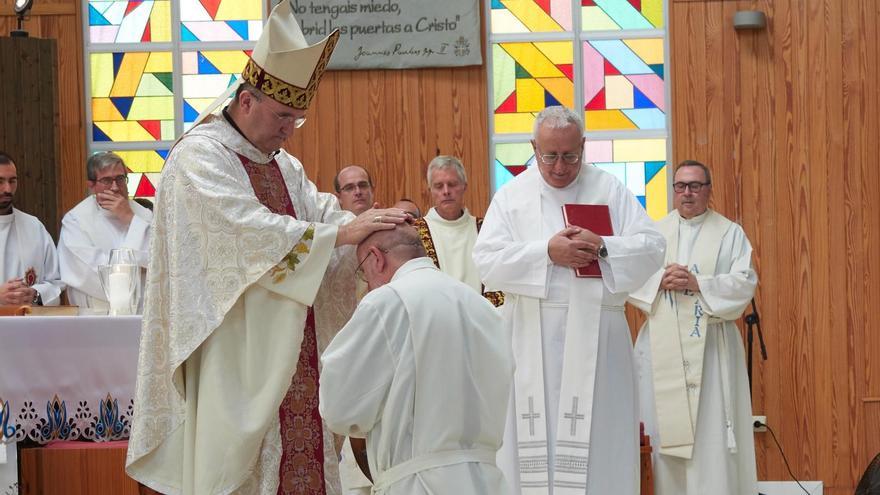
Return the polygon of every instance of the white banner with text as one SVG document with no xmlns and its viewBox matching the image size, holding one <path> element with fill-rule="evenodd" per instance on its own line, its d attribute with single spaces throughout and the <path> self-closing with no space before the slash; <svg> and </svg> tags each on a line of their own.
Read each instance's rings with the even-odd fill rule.
<svg viewBox="0 0 880 495">
<path fill-rule="evenodd" d="M 325 37 L 337 27 L 340 31 L 340 39 L 329 64 L 329 69 L 385 69 L 482 65 L 479 0 L 288 0 L 306 38 L 311 44 Z"/>
</svg>

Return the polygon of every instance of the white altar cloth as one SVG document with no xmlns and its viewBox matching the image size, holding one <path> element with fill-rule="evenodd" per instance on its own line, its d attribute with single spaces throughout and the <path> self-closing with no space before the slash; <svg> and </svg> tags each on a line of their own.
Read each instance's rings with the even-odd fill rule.
<svg viewBox="0 0 880 495">
<path fill-rule="evenodd" d="M 132 411 L 141 323 L 141 316 L 110 317 L 106 316 L 91 316 L 53 317 L 25 316 L 21 317 L 0 317 L 0 427 L 2 441 L 0 448 L 6 450 L 8 463 L 0 465 L 0 494 L 18 481 L 8 475 L 7 470 L 15 476 L 15 443 L 27 439 L 42 444 L 55 440 L 83 440 L 104 441 L 128 438 Z"/>
</svg>

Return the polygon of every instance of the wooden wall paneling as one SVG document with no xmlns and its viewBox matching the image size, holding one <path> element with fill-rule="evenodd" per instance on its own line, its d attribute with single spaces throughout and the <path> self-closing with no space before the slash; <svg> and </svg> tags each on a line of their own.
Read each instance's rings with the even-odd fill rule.
<svg viewBox="0 0 880 495">
<path fill-rule="evenodd" d="M 880 244 L 880 196 L 880 169 L 877 165 L 877 147 L 880 142 L 880 99 L 875 83 L 880 79 L 880 2 L 865 0 L 859 3 L 861 8 L 858 14 L 858 36 L 861 56 L 864 60 L 861 65 L 860 81 L 865 81 L 867 85 L 863 90 L 865 104 L 861 110 L 864 116 L 864 124 L 859 130 L 862 134 L 864 143 L 857 156 L 861 175 L 862 204 L 863 222 L 861 229 L 862 246 L 865 257 L 861 279 L 856 289 L 861 289 L 863 296 L 859 317 L 865 326 L 855 333 L 862 341 L 857 340 L 854 346 L 861 358 L 856 370 L 858 398 L 864 401 L 868 397 L 880 398 L 880 364 L 877 359 L 880 340 L 875 312 L 868 309 L 877 307 L 875 302 L 880 301 Z M 859 433 L 862 451 L 857 468 L 862 471 L 870 460 L 880 452 L 880 435 L 864 432 L 876 432 L 880 423 L 880 402 L 863 403 L 864 416 Z"/>
<path fill-rule="evenodd" d="M 345 165 L 360 164 L 372 173 L 377 189 L 377 200 L 386 206 L 392 204 L 403 196 L 412 197 L 425 211 L 431 204 L 424 178 L 427 162 L 438 153 L 455 155 L 462 159 L 468 172 L 469 185 L 465 200 L 470 210 L 479 216 L 485 212 L 489 196 L 489 173 L 486 116 L 487 109 L 484 67 L 463 67 L 407 70 L 333 71 L 326 73 L 306 126 L 296 132 L 286 147 L 302 160 L 309 175 L 322 191 L 333 191 L 332 181 L 337 171 Z"/>
<path fill-rule="evenodd" d="M 59 179 L 57 183 L 56 207 L 57 215 L 46 225 L 50 233 L 56 234 L 62 215 L 82 199 L 85 193 L 84 159 L 86 154 L 83 100 L 83 53 L 80 3 L 76 0 L 58 0 L 54 2 L 37 2 L 24 23 L 24 27 L 33 38 L 47 38 L 57 40 L 57 103 L 59 150 L 56 160 Z M 18 25 L 12 11 L 13 0 L 0 0 L 0 35 L 6 35 Z"/>
<path fill-rule="evenodd" d="M 838 2 L 831 0 L 758 0 L 731 2 L 693 1 L 670 3 L 674 157 L 705 159 L 715 171 L 715 208 L 742 223 L 755 249 L 754 261 L 761 280 L 757 296 L 771 358 L 766 364 L 756 358 L 753 399 L 754 411 L 768 416 L 798 477 L 823 479 L 827 493 L 851 493 L 865 465 L 880 449 L 880 403 L 865 399 L 880 396 L 880 380 L 874 360 L 880 353 L 878 324 L 867 309 L 880 305 L 880 201 L 880 173 L 876 164 L 876 146 L 880 139 L 880 96 L 876 90 L 880 60 L 880 3 L 869 0 Z M 787 479 L 787 473 L 770 435 L 757 435 L 756 444 L 760 479 Z M 734 32 L 729 22 L 734 10 L 757 9 L 768 14 L 768 28 L 754 32 Z"/>
<path fill-rule="evenodd" d="M 867 124 L 864 113 L 866 94 L 860 83 L 865 75 L 865 39 L 858 34 L 863 5 L 846 3 L 842 7 L 841 32 L 843 49 L 842 56 L 843 62 L 842 81 L 844 117 L 843 122 L 844 140 L 841 161 L 844 185 L 845 241 L 847 255 L 845 267 L 846 279 L 846 309 L 842 316 L 849 331 L 844 341 L 850 366 L 847 372 L 847 400 L 845 412 L 853 435 L 849 445 L 852 455 L 842 455 L 840 461 L 847 463 L 839 468 L 844 480 L 836 480 L 839 485 L 850 479 L 858 479 L 867 462 L 866 458 L 864 436 L 858 436 L 858 432 L 864 428 L 865 409 L 860 398 L 865 396 L 864 367 L 857 365 L 865 359 L 863 350 L 865 321 L 863 278 L 866 254 L 863 244 L 863 225 L 865 220 L 862 207 L 865 203 L 860 156 L 865 148 L 864 130 Z"/>
<path fill-rule="evenodd" d="M 49 232 L 57 239 L 56 175 L 55 171 L 58 152 L 58 144 L 56 132 L 57 110 L 56 40 L 23 37 L 1 39 L 3 56 L 4 77 L 0 83 L 3 88 L 3 130 L 0 136 L 0 147 L 11 154 L 16 164 L 19 180 L 15 203 L 18 208 L 40 218 L 46 225 Z"/>
<path fill-rule="evenodd" d="M 812 441 L 811 448 L 798 453 L 801 461 L 800 472 L 804 476 L 825 480 L 829 486 L 837 486 L 833 483 L 831 443 L 825 443 L 829 436 L 834 399 L 831 384 L 832 372 L 830 359 L 832 294 L 830 290 L 832 282 L 831 264 L 816 261 L 829 259 L 831 235 L 832 205 L 843 199 L 838 191 L 832 191 L 827 182 L 830 178 L 828 157 L 830 153 L 829 133 L 832 114 L 836 110 L 829 98 L 830 75 L 828 69 L 835 61 L 829 52 L 829 43 L 831 24 L 825 0 L 810 0 L 804 9 L 806 13 L 804 36 L 806 40 L 806 70 L 798 71 L 797 76 L 800 91 L 806 98 L 795 117 L 795 121 L 805 121 L 807 129 L 807 141 L 798 148 L 798 164 L 803 175 L 799 199 L 807 208 L 807 215 L 802 216 L 798 236 L 803 242 L 805 251 L 797 275 L 809 288 L 809 293 L 802 298 L 802 308 L 810 314 L 810 325 L 799 329 L 803 336 L 802 345 L 806 381 L 798 385 L 805 423 L 814 425 L 808 432 Z M 797 435 L 798 431 L 792 429 L 791 434 Z M 825 407 L 817 407 L 821 401 Z"/>
<path fill-rule="evenodd" d="M 778 338 L 780 326 L 777 303 L 774 296 L 784 285 L 779 283 L 779 269 L 777 244 L 778 226 L 776 193 L 777 185 L 776 145 L 773 112 L 776 99 L 772 55 L 777 44 L 769 32 L 774 32 L 774 19 L 770 17 L 768 32 L 739 32 L 734 41 L 740 48 L 738 53 L 741 67 L 741 98 L 737 105 L 741 111 L 742 131 L 736 154 L 743 161 L 742 174 L 744 201 L 739 204 L 744 228 L 753 246 L 753 262 L 760 279 L 756 298 L 771 359 L 778 360 Z M 777 390 L 780 385 L 778 374 L 764 371 L 772 370 L 760 357 L 756 335 L 753 351 L 753 412 L 765 415 L 776 425 L 780 419 L 767 405 L 767 390 Z M 765 460 L 769 450 L 776 448 L 766 436 L 755 437 L 756 457 Z M 769 479 L 766 462 L 758 462 L 759 479 Z M 757 6 L 765 12 L 770 12 L 770 0 L 766 0 Z M 746 205 L 755 205 L 751 210 Z"/>
<path fill-rule="evenodd" d="M 86 196 L 86 183 L 85 160 L 87 155 L 86 142 L 86 133 L 92 130 L 85 125 L 84 96 L 85 92 L 82 27 L 81 29 L 81 10 L 77 1 L 70 2 L 77 6 L 73 11 L 73 15 L 58 16 L 45 19 L 47 37 L 59 39 L 58 85 L 59 97 L 59 130 L 61 157 L 59 164 L 61 172 L 59 184 L 59 206 L 62 214 L 68 211 Z"/>
</svg>

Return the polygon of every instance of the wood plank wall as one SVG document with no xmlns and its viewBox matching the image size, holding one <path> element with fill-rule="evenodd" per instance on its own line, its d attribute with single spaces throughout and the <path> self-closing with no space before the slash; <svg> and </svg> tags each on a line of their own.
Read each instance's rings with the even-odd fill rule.
<svg viewBox="0 0 880 495">
<path fill-rule="evenodd" d="M 482 215 L 488 205 L 489 196 L 486 75 L 483 67 L 394 70 L 336 71 L 325 74 L 305 125 L 288 142 L 286 148 L 303 161 L 309 177 L 324 191 L 333 191 L 333 178 L 338 170 L 350 164 L 360 164 L 370 172 L 376 187 L 376 199 L 384 205 L 391 205 L 403 196 L 413 199 L 426 211 L 431 204 L 425 175 L 428 162 L 438 154 L 450 154 L 460 157 L 469 175 L 465 203 L 474 214 Z"/>
<path fill-rule="evenodd" d="M 18 191 L 15 198 L 15 207 L 40 218 L 49 226 L 47 230 L 56 241 L 59 233 L 54 227 L 59 224 L 57 203 L 59 142 L 57 131 L 58 104 L 57 99 L 57 40 L 28 37 L 2 37 L 0 41 L 0 65 L 4 70 L 4 76 L 0 80 L 0 108 L 5 109 L 0 116 L 0 148 L 11 156 L 16 165 L 18 180 Z"/>
<path fill-rule="evenodd" d="M 57 94 L 60 150 L 58 182 L 57 220 L 55 225 L 46 225 L 49 231 L 57 235 L 63 213 L 70 209 L 84 197 L 86 189 L 85 172 L 86 141 L 83 102 L 84 89 L 82 32 L 80 6 L 78 0 L 37 0 L 23 27 L 33 37 L 57 39 L 57 69 L 58 85 Z M 0 0 L 0 36 L 7 36 L 10 31 L 17 28 L 17 21 L 13 9 L 14 0 Z M 4 68 L 2 74 L 7 75 Z"/>
<path fill-rule="evenodd" d="M 715 208 L 742 223 L 755 248 L 755 262 L 761 280 L 757 298 L 770 359 L 755 368 L 754 413 L 767 415 L 798 478 L 824 480 L 827 494 L 851 494 L 868 461 L 880 451 L 880 327 L 871 308 L 880 307 L 880 177 L 876 151 L 880 138 L 880 105 L 877 84 L 880 70 L 880 3 L 875 0 L 757 0 L 751 1 L 671 0 L 670 9 L 674 157 L 699 159 L 715 169 Z M 784 480 L 789 477 L 769 433 L 756 436 L 760 479 Z M 731 18 L 737 10 L 759 9 L 768 15 L 768 28 L 755 32 L 735 32 Z"/>
<path fill-rule="evenodd" d="M 755 248 L 755 261 L 761 280 L 757 298 L 771 359 L 755 368 L 755 414 L 766 414 L 799 478 L 825 480 L 827 494 L 850 494 L 871 457 L 880 451 L 880 325 L 870 308 L 880 307 L 880 172 L 875 151 L 880 138 L 880 1 L 870 0 L 669 0 L 674 162 L 688 157 L 705 161 L 715 170 L 715 208 L 742 223 Z M 486 74 L 483 68 L 330 72 L 325 77 L 306 126 L 287 144 L 322 190 L 330 190 L 335 170 L 355 161 L 373 171 L 379 201 L 389 203 L 404 195 L 429 204 L 423 177 L 426 164 L 438 151 L 460 155 L 470 171 L 469 207 L 481 214 L 487 205 Z M 85 131 L 82 114 L 82 40 L 77 0 L 41 2 L 27 25 L 33 35 L 58 39 L 62 166 L 61 214 L 78 202 L 84 189 Z M 789 477 L 769 434 L 757 436 L 759 479 L 783 480 Z M 756 8 L 768 14 L 768 28 L 759 32 L 734 32 L 731 19 L 736 10 Z M 0 0 L 0 35 L 14 28 L 10 0 Z"/>
</svg>

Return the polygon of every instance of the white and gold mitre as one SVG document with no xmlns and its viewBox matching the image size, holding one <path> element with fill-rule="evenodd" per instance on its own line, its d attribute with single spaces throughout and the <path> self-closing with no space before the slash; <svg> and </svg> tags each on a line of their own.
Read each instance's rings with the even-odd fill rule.
<svg viewBox="0 0 880 495">
<path fill-rule="evenodd" d="M 336 29 L 324 39 L 312 45 L 307 44 L 299 24 L 294 17 L 289 0 L 284 0 L 272 10 L 261 36 L 242 73 L 243 79 L 271 98 L 292 108 L 306 110 L 317 90 L 318 84 L 326 69 L 340 34 Z"/>
</svg>

